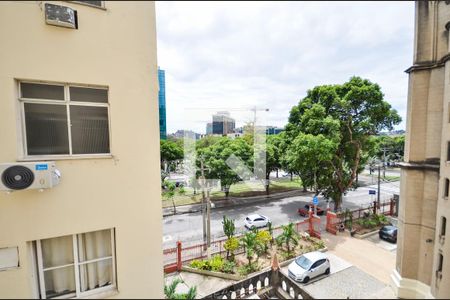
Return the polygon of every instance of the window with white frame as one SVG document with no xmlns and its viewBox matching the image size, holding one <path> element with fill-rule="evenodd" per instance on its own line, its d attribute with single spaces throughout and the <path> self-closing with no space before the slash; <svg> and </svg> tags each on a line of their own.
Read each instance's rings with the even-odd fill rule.
<svg viewBox="0 0 450 300">
<path fill-rule="evenodd" d="M 98 293 L 116 289 L 115 262 L 115 246 L 114 229 L 109 229 L 98 231 L 41 240 L 35 242 L 39 278 L 40 298 L 44 299 L 53 298 L 75 298 L 88 296 Z"/>
<path fill-rule="evenodd" d="M 108 89 L 104 87 L 83 86 L 63 84 L 27 82 L 21 81 L 19 85 L 19 95 L 22 117 L 24 153 L 26 157 L 49 156 L 57 158 L 58 156 L 101 155 L 110 154 L 109 110 L 108 97 Z"/>
</svg>

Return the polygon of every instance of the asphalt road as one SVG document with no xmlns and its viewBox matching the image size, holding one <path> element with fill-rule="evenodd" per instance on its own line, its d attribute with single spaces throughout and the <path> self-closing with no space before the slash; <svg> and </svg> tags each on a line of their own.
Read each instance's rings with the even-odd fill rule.
<svg viewBox="0 0 450 300">
<path fill-rule="evenodd" d="M 291 222 L 297 222 L 305 219 L 297 214 L 297 209 L 312 201 L 311 196 L 295 196 L 269 202 L 263 202 L 249 206 L 241 206 L 212 209 L 211 216 L 211 234 L 213 239 L 223 236 L 222 225 L 223 214 L 235 220 L 237 232 L 243 232 L 247 230 L 243 227 L 244 218 L 249 214 L 256 213 L 268 216 L 276 227 Z M 186 244 L 196 244 L 202 241 L 202 216 L 200 212 L 165 217 L 163 220 L 163 248 L 175 247 L 176 241 L 179 240 Z M 376 190 L 378 185 L 374 184 L 369 186 L 359 187 L 357 190 L 348 192 L 343 201 L 343 209 L 348 208 L 352 209 L 364 206 L 376 200 L 376 196 L 369 195 L 369 189 Z M 400 181 L 383 183 L 380 185 L 381 189 L 380 197 L 382 201 L 391 197 L 394 193 L 398 194 Z M 323 198 L 319 197 L 319 206 L 326 209 L 326 202 Z"/>
</svg>

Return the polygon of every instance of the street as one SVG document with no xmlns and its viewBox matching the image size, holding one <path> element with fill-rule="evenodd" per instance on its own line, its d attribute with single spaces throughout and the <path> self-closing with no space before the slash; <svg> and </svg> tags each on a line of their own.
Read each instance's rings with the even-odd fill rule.
<svg viewBox="0 0 450 300">
<path fill-rule="evenodd" d="M 270 218 L 274 226 L 278 226 L 286 224 L 290 222 L 297 222 L 305 219 L 299 216 L 297 212 L 298 208 L 303 207 L 307 203 L 311 202 L 313 196 L 294 196 L 268 202 L 262 202 L 248 206 L 244 205 L 233 207 L 211 209 L 211 235 L 213 240 L 223 236 L 222 225 L 222 219 L 224 215 L 235 220 L 236 229 L 237 233 L 247 231 L 244 227 L 244 219 L 247 215 L 255 213 L 264 215 Z M 163 248 L 175 247 L 176 241 L 179 240 L 185 244 L 196 244 L 202 242 L 202 216 L 200 212 L 196 212 L 164 217 L 163 222 Z M 376 195 L 369 195 L 369 190 L 377 190 L 377 184 L 360 187 L 356 190 L 348 192 L 343 199 L 343 208 L 355 209 L 363 205 L 367 205 L 377 199 Z M 399 194 L 400 181 L 386 182 L 380 185 L 380 197 L 381 201 L 390 199 L 394 193 Z M 326 202 L 323 198 L 319 196 L 319 207 L 326 209 Z"/>
</svg>

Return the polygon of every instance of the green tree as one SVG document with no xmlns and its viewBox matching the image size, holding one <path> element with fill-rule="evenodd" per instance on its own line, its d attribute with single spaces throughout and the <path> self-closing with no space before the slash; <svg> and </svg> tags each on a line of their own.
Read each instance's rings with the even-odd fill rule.
<svg viewBox="0 0 450 300">
<path fill-rule="evenodd" d="M 294 228 L 294 224 L 291 222 L 287 225 L 282 225 L 282 229 L 283 231 L 281 235 L 277 237 L 277 242 L 281 244 L 285 242 L 288 254 L 292 253 L 291 252 L 291 246 L 290 248 L 291 243 L 294 245 L 298 245 L 298 241 L 297 234 Z"/>
<path fill-rule="evenodd" d="M 222 137 L 215 143 L 207 147 L 198 150 L 198 155 L 199 159 L 204 159 L 206 168 L 205 177 L 209 179 L 220 179 L 221 187 L 225 192 L 225 196 L 228 198 L 230 186 L 235 183 L 241 180 L 235 171 L 228 167 L 226 163 L 227 159 L 233 154 L 244 162 L 244 165 L 251 170 L 253 166 L 253 152 L 250 146 L 241 138 L 237 138 L 233 140 L 226 137 Z M 200 161 L 198 161 L 196 165 L 200 166 Z"/>
<path fill-rule="evenodd" d="M 385 129 L 391 129 L 402 120 L 390 104 L 384 101 L 384 96 L 379 85 L 358 77 L 353 77 L 347 82 L 340 85 L 328 85 L 318 86 L 308 91 L 306 97 L 300 101 L 298 105 L 293 107 L 290 113 L 289 122 L 286 128 L 286 135 L 288 147 L 290 147 L 297 137 L 301 134 L 317 137 L 317 143 L 330 146 L 323 149 L 321 156 L 331 157 L 327 163 L 320 161 L 320 167 L 315 168 L 316 181 L 319 177 L 321 190 L 326 198 L 330 198 L 334 201 L 335 211 L 340 210 L 342 202 L 342 196 L 350 189 L 354 188 L 357 175 L 363 168 L 368 158 L 364 153 L 368 151 L 370 137 Z M 302 173 L 302 180 L 307 177 L 314 179 L 314 175 Z M 294 145 L 289 155 L 296 155 Z M 304 157 L 305 160 L 311 161 L 311 158 Z M 286 161 L 296 160 L 291 158 Z M 297 153 L 302 156 L 305 153 Z"/>
<path fill-rule="evenodd" d="M 185 191 L 183 187 L 178 188 L 178 192 L 175 183 L 165 180 L 163 183 L 163 190 L 162 194 L 163 198 L 167 199 L 172 201 L 174 215 L 175 213 L 176 215 L 175 195 L 176 197 L 177 191 L 179 195 L 184 195 L 185 193 Z"/>
<path fill-rule="evenodd" d="M 169 171 L 166 167 L 167 165 L 170 169 L 170 167 L 175 161 L 183 159 L 183 146 L 179 143 L 181 142 L 177 142 L 170 140 L 160 140 L 160 157 L 161 169 L 165 171 Z"/>
<path fill-rule="evenodd" d="M 176 288 L 179 284 L 183 282 L 180 278 L 175 278 L 169 285 L 165 285 L 164 288 L 164 292 L 166 299 L 195 299 L 197 294 L 197 289 L 195 286 L 189 288 L 188 292 L 184 294 L 180 294 L 176 293 Z"/>
<path fill-rule="evenodd" d="M 313 187 L 316 194 L 319 194 L 322 189 L 327 188 L 329 172 L 324 172 L 327 166 L 338 146 L 337 142 L 332 139 L 327 139 L 323 134 L 316 135 L 300 133 L 291 143 L 286 152 L 286 162 L 289 166 L 289 168 L 295 170 L 300 175 L 303 185 Z"/>
<path fill-rule="evenodd" d="M 235 221 L 229 218 L 227 218 L 224 214 L 223 219 L 223 221 L 222 222 L 224 234 L 226 235 L 228 239 L 234 236 L 235 232 Z"/>
</svg>

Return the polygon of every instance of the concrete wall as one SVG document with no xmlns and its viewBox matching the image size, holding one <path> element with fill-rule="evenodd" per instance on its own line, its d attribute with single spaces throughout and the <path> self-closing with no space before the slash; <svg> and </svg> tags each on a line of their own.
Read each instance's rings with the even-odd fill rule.
<svg viewBox="0 0 450 300">
<path fill-rule="evenodd" d="M 0 2 L 0 129 L 0 163 L 22 160 L 16 79 L 42 80 L 68 83 L 104 85 L 109 87 L 111 150 L 112 156 L 103 158 L 69 159 L 56 160 L 56 164 L 62 175 L 61 183 L 52 189 L 41 192 L 34 190 L 15 192 L 11 194 L 0 193 L 0 247 L 19 247 L 20 268 L 0 272 L 0 298 L 29 298 L 36 295 L 33 288 L 32 267 L 29 255 L 28 242 L 36 240 L 109 228 L 116 228 L 116 257 L 119 298 L 163 298 L 162 233 L 162 219 L 160 194 L 158 96 L 156 48 L 155 11 L 153 2 L 106 2 L 104 10 L 64 1 L 49 1 L 56 4 L 72 7 L 78 11 L 79 28 L 75 30 L 45 24 L 43 2 Z"/>
</svg>

